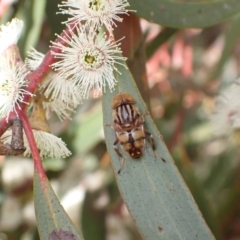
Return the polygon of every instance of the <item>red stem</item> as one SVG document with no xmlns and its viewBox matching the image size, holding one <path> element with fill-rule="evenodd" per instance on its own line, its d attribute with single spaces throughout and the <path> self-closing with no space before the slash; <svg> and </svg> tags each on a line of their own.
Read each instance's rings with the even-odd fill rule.
<svg viewBox="0 0 240 240">
<path fill-rule="evenodd" d="M 35 170 L 39 173 L 40 179 L 44 180 L 46 179 L 46 175 L 43 167 L 41 158 L 39 154 L 39 153 L 34 137 L 27 115 L 24 112 L 20 111 L 19 110 L 18 114 L 20 117 L 21 118 L 25 134 L 27 138 L 31 151 L 32 157 L 34 161 L 34 166 Z"/>
</svg>

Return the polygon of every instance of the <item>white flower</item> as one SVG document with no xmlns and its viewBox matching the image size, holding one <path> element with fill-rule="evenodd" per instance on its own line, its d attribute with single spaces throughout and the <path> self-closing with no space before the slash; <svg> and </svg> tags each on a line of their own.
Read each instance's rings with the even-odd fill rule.
<svg viewBox="0 0 240 240">
<path fill-rule="evenodd" d="M 47 118 L 51 117 L 50 116 L 50 112 L 54 111 L 58 116 L 62 120 L 66 118 L 70 119 L 70 115 L 75 107 L 81 103 L 81 94 L 79 94 L 80 90 L 78 86 L 71 81 L 65 79 L 60 76 L 55 72 L 51 71 L 47 76 L 41 85 L 38 92 L 42 93 L 46 97 L 46 101 L 43 101 L 43 106 L 47 113 Z M 28 57 L 25 62 L 28 68 L 32 71 L 36 69 L 41 63 L 45 55 L 41 53 L 32 48 L 31 52 L 28 53 Z"/>
<path fill-rule="evenodd" d="M 92 29 L 86 32 L 85 28 L 78 29 L 75 35 L 72 31 L 70 37 L 69 35 L 61 39 L 67 44 L 57 43 L 53 43 L 53 46 L 61 49 L 61 53 L 51 53 L 61 60 L 52 65 L 54 69 L 58 71 L 58 75 L 73 82 L 73 84 L 79 85 L 80 89 L 80 93 L 84 98 L 88 97 L 89 90 L 94 88 L 94 95 L 97 96 L 101 92 L 105 90 L 107 84 L 111 92 L 114 88 L 116 81 L 114 74 L 114 70 L 118 72 L 115 64 L 124 64 L 119 61 L 123 61 L 127 58 L 121 57 L 121 51 L 119 48 L 120 42 L 114 42 L 106 37 L 105 33 L 98 34 Z"/>
<path fill-rule="evenodd" d="M 41 64 L 43 60 L 45 55 L 42 53 L 37 51 L 36 49 L 32 48 L 31 49 L 27 54 L 27 58 L 25 59 L 25 63 L 29 70 L 32 71 L 36 70 L 40 64 Z"/>
<path fill-rule="evenodd" d="M 38 148 L 40 152 L 40 156 L 43 158 L 45 157 L 49 157 L 58 159 L 60 158 L 64 158 L 70 155 L 71 155 L 71 153 L 67 148 L 65 143 L 59 138 L 47 132 L 31 129 L 33 130 L 33 134 Z M 11 130 L 7 130 L 2 136 L 1 140 L 4 144 L 8 143 L 9 145 L 11 142 L 11 138 L 12 132 Z M 24 142 L 24 146 L 27 148 L 23 154 L 25 156 L 30 156 L 31 154 L 30 146 L 29 146 L 25 133 L 23 135 Z"/>
<path fill-rule="evenodd" d="M 43 101 L 43 108 L 44 108 L 46 112 L 46 116 L 48 120 L 51 116 L 51 112 L 55 112 L 58 117 L 61 121 L 67 118 L 67 119 L 71 119 L 71 115 L 74 111 L 74 107 L 67 103 L 63 101 L 60 100 L 62 99 L 54 99 L 54 100 L 47 102 Z"/>
<path fill-rule="evenodd" d="M 39 91 L 44 93 L 45 97 L 49 99 L 51 101 L 59 100 L 59 102 L 64 102 L 68 105 L 73 107 L 74 108 L 80 104 L 82 103 L 82 97 L 80 93 L 80 88 L 72 81 L 65 79 L 54 72 L 51 72 L 47 78 L 42 84 L 39 89 Z"/>
<path fill-rule="evenodd" d="M 51 71 L 47 76 L 41 85 L 39 89 L 40 93 L 44 93 L 44 96 L 51 101 L 54 100 L 59 100 L 66 103 L 71 106 L 75 107 L 81 103 L 82 103 L 81 95 L 79 93 L 79 87 L 77 86 L 72 82 L 59 76 L 56 72 Z M 28 68 L 32 71 L 34 71 L 41 63 L 42 62 L 45 55 L 32 48 L 32 49 L 29 53 L 28 51 L 28 56 L 26 60 L 25 61 Z"/>
<path fill-rule="evenodd" d="M 11 111 L 16 111 L 16 106 L 20 107 L 19 102 L 23 102 L 24 96 L 27 94 L 32 96 L 32 94 L 25 90 L 24 87 L 28 85 L 25 78 L 28 72 L 25 67 L 25 66 L 20 63 L 18 65 L 15 61 L 14 56 L 9 56 L 11 55 L 7 54 L 0 57 L 0 119 L 4 117 L 8 116 Z"/>
<path fill-rule="evenodd" d="M 216 100 L 216 105 L 211 118 L 212 127 L 214 134 L 219 136 L 222 135 L 228 135 L 235 129 L 240 128 L 240 84 L 239 80 L 237 80 L 239 81 L 234 83 L 225 90 L 223 92 Z"/>
<path fill-rule="evenodd" d="M 62 14 L 68 14 L 72 16 L 68 19 L 67 23 L 73 23 L 77 25 L 82 21 L 85 21 L 87 26 L 95 28 L 99 28 L 104 24 L 110 33 L 112 30 L 112 26 L 116 26 L 115 21 L 121 22 L 123 20 L 117 15 L 122 14 L 127 14 L 128 10 L 124 9 L 130 5 L 126 0 L 68 0 L 59 5 L 61 11 L 62 9 Z"/>
<path fill-rule="evenodd" d="M 7 23 L 8 24 L 2 25 L 0 27 L 0 55 L 10 46 L 17 43 L 20 37 L 23 27 L 23 21 L 22 21 L 18 19 L 14 18 L 12 21 Z"/>
</svg>

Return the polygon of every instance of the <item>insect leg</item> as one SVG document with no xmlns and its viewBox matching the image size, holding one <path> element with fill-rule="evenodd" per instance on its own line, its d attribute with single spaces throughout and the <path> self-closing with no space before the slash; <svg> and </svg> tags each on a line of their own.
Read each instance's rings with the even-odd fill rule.
<svg viewBox="0 0 240 240">
<path fill-rule="evenodd" d="M 147 131 L 144 131 L 146 135 L 150 138 L 152 149 L 154 153 L 154 155 L 161 159 L 163 162 L 166 162 L 166 160 L 160 156 L 159 155 L 155 150 L 156 150 L 156 147 L 154 139 L 151 133 Z"/>
<path fill-rule="evenodd" d="M 153 137 L 151 133 L 147 131 L 144 131 L 146 135 L 150 138 L 152 148 L 155 152 L 156 149 L 155 142 Z"/>
<path fill-rule="evenodd" d="M 121 165 L 119 171 L 118 169 L 118 174 L 120 174 L 122 169 L 123 169 L 124 164 L 125 162 L 125 158 L 123 156 L 121 159 Z"/>
<path fill-rule="evenodd" d="M 125 159 L 121 153 L 120 152 L 118 148 L 117 149 L 117 145 L 119 141 L 120 140 L 116 139 L 113 145 L 114 145 L 114 149 L 117 154 L 121 159 L 121 163 L 120 168 L 118 171 L 118 173 L 119 175 L 124 165 Z"/>
<path fill-rule="evenodd" d="M 147 110 L 146 109 L 142 116 L 144 117 L 146 115 L 150 115 L 150 112 Z"/>
<path fill-rule="evenodd" d="M 118 148 L 117 145 L 119 141 L 120 140 L 116 139 L 113 145 L 114 145 L 114 149 L 118 156 L 120 156 L 122 158 L 123 157 Z"/>
</svg>

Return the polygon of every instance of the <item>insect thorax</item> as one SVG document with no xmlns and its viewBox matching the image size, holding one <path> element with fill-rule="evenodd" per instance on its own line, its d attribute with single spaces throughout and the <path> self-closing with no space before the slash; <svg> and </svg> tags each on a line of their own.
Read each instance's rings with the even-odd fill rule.
<svg viewBox="0 0 240 240">
<path fill-rule="evenodd" d="M 133 124 L 135 121 L 140 115 L 138 108 L 134 105 L 126 103 L 123 103 L 117 107 L 114 112 L 114 119 L 119 125 L 128 127 L 128 126 Z"/>
</svg>

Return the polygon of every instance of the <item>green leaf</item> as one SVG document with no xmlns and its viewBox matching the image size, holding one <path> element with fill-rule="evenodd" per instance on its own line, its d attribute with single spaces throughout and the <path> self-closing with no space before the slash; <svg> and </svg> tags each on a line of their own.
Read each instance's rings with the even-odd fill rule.
<svg viewBox="0 0 240 240">
<path fill-rule="evenodd" d="M 165 26 L 177 28 L 184 28 L 193 27 L 202 28 L 214 25 L 220 23 L 236 14 L 240 11 L 240 0 L 225 0 L 203 1 L 202 0 L 196 1 L 188 0 L 190 1 L 168 0 L 129 0 L 130 5 L 130 9 L 137 10 L 137 14 L 142 17 L 149 21 L 157 23 Z"/>
<path fill-rule="evenodd" d="M 46 177 L 45 178 L 41 178 L 35 169 L 34 178 L 34 198 L 36 215 L 38 226 L 39 235 L 41 240 L 79 240 L 83 239 L 77 231 L 68 216 L 59 202 L 53 190 Z"/>
<path fill-rule="evenodd" d="M 155 156 L 149 144 L 148 143 L 143 156 L 136 160 L 131 159 L 123 150 L 126 159 L 125 164 L 120 174 L 116 174 L 120 167 L 119 157 L 114 150 L 113 145 L 116 138 L 114 131 L 106 125 L 113 122 L 110 104 L 114 96 L 120 92 L 126 92 L 132 94 L 136 100 L 141 113 L 145 113 L 147 109 L 139 94 L 134 81 L 128 70 L 122 66 L 117 69 L 123 74 L 117 74 L 118 84 L 117 90 L 111 94 L 108 90 L 103 96 L 103 111 L 105 138 L 120 191 L 128 209 L 140 232 L 145 240 L 174 239 L 201 239 L 208 240 L 214 238 L 202 217 L 190 193 L 176 167 L 166 147 L 163 142 L 162 138 L 149 115 L 145 115 L 145 124 L 146 130 L 152 134 L 156 143 L 157 153 L 163 157 L 166 161 L 165 163 Z"/>
<path fill-rule="evenodd" d="M 42 26 L 42 23 L 45 11 L 46 0 L 34 0 L 32 1 L 24 1 L 23 7 L 19 8 L 19 11 L 17 12 L 16 17 L 24 21 L 24 29 L 20 39 L 19 44 L 18 44 L 21 51 L 22 56 L 26 55 L 26 52 L 31 48 L 29 47 L 34 47 L 37 43 L 38 42 Z"/>
</svg>

